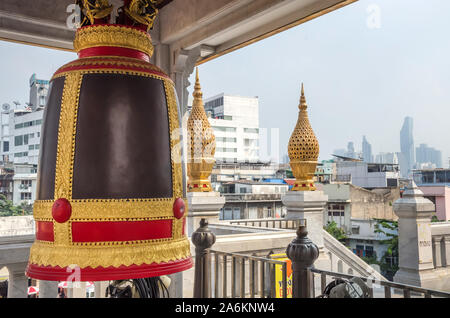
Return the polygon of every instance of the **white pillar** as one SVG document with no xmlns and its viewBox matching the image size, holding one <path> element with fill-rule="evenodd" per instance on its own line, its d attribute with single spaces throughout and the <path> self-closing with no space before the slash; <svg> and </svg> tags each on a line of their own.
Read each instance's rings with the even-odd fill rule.
<svg viewBox="0 0 450 318">
<path fill-rule="evenodd" d="M 25 272 L 27 265 L 26 261 L 25 263 L 8 264 L 7 267 L 9 272 L 8 293 L 8 298 L 27 298 L 28 284 L 28 277 L 26 277 Z"/>
<path fill-rule="evenodd" d="M 40 280 L 39 283 L 39 298 L 57 298 L 58 294 L 58 282 L 52 281 L 46 281 Z"/>
<path fill-rule="evenodd" d="M 106 290 L 109 285 L 109 281 L 97 281 L 99 282 L 94 282 L 95 290 L 95 298 L 106 298 Z"/>
<path fill-rule="evenodd" d="M 323 234 L 322 235 L 323 228 L 324 210 L 328 200 L 328 196 L 322 191 L 289 191 L 287 194 L 283 195 L 281 199 L 284 205 L 287 209 L 287 214 L 286 219 L 307 219 L 307 224 L 308 236 L 321 250 L 324 247 Z"/>
<path fill-rule="evenodd" d="M 67 298 L 86 298 L 86 283 L 84 282 L 73 282 L 73 287 L 71 287 L 67 288 Z"/>
<path fill-rule="evenodd" d="M 401 283 L 429 288 L 433 287 L 437 278 L 433 272 L 434 268 L 433 263 L 433 247 L 431 229 L 431 218 L 432 214 L 435 210 L 435 205 L 429 200 L 423 197 L 423 193 L 413 181 L 408 188 L 403 194 L 402 198 L 397 200 L 394 204 L 394 211 L 399 218 L 398 223 L 399 253 L 399 269 L 394 277 L 394 281 Z"/>
<path fill-rule="evenodd" d="M 316 244 L 319 249 L 319 256 L 314 265 L 321 268 L 328 268 L 330 262 L 329 255 L 325 251 L 324 247 L 323 230 L 325 208 L 328 201 L 328 196 L 322 191 L 290 191 L 280 198 L 287 209 L 286 219 L 306 219 L 307 223 L 308 238 L 309 238 Z"/>
<path fill-rule="evenodd" d="M 221 196 L 219 192 L 189 192 L 187 195 L 188 205 L 187 228 L 187 232 L 189 237 L 199 227 L 200 221 L 203 218 L 207 219 L 210 224 L 219 222 L 219 215 L 221 210 L 225 203 L 225 198 Z"/>
</svg>

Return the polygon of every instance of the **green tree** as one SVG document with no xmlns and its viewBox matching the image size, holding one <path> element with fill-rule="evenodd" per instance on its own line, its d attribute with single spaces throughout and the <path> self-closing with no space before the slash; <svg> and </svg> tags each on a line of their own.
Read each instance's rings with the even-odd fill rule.
<svg viewBox="0 0 450 318">
<path fill-rule="evenodd" d="M 19 206 L 14 206 L 13 202 L 7 199 L 4 195 L 0 194 L 0 217 L 13 216 L 31 215 L 32 213 L 32 205 L 30 205 L 23 203 Z"/>
<path fill-rule="evenodd" d="M 347 238 L 347 234 L 346 236 L 345 230 L 337 226 L 337 223 L 334 221 L 330 222 L 328 222 L 328 223 L 324 228 L 325 230 L 335 238 L 341 242 L 346 240 Z"/>
<path fill-rule="evenodd" d="M 375 233 L 379 233 L 385 235 L 387 238 L 379 243 L 387 245 L 387 250 L 384 254 L 381 259 L 380 266 L 381 270 L 388 276 L 393 276 L 398 269 L 398 258 L 399 254 L 398 245 L 398 221 L 395 221 L 383 219 L 375 219 L 376 222 L 375 227 Z"/>
</svg>

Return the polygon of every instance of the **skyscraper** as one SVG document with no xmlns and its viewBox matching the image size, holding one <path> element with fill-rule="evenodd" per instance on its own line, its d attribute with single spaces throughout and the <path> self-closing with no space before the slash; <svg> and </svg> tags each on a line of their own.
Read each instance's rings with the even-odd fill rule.
<svg viewBox="0 0 450 318">
<path fill-rule="evenodd" d="M 407 178 L 413 168 L 415 162 L 415 158 L 414 154 L 415 150 L 414 148 L 413 129 L 413 118 L 409 117 L 405 117 L 403 125 L 400 134 L 400 140 L 401 152 L 400 163 L 401 173 L 402 177 Z"/>
<path fill-rule="evenodd" d="M 442 155 L 441 151 L 435 149 L 425 144 L 421 144 L 420 146 L 416 148 L 416 160 L 418 164 L 425 164 L 429 163 L 433 164 L 438 168 L 442 168 Z"/>
<path fill-rule="evenodd" d="M 372 149 L 371 144 L 367 141 L 366 136 L 363 136 L 362 147 L 363 157 L 363 161 L 368 163 L 373 162 Z"/>
</svg>

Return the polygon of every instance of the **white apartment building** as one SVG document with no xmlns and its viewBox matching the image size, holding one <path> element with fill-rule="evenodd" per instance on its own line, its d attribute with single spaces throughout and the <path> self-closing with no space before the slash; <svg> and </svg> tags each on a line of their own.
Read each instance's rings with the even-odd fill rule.
<svg viewBox="0 0 450 318">
<path fill-rule="evenodd" d="M 364 188 L 375 188 L 394 187 L 398 187 L 400 175 L 399 170 L 399 166 L 395 164 L 386 164 L 368 163 L 360 161 L 337 161 L 336 165 L 337 171 L 337 179 L 348 176 L 352 184 Z"/>
<path fill-rule="evenodd" d="M 24 165 L 18 164 L 14 166 L 13 189 L 13 196 L 12 200 L 14 205 L 19 205 L 22 203 L 31 204 L 35 201 L 36 197 L 37 173 L 37 167 L 33 165 Z"/>
<path fill-rule="evenodd" d="M 204 100 L 204 107 L 216 137 L 216 152 L 215 157 L 217 162 L 257 162 L 259 158 L 259 102 L 258 97 L 244 97 L 227 95 L 223 93 L 218 95 Z"/>
<path fill-rule="evenodd" d="M 30 79 L 30 95 L 29 102 L 25 107 L 16 102 L 14 108 L 7 104 L 3 104 L 1 115 L 1 159 L 4 162 L 11 162 L 15 164 L 27 164 L 36 165 L 38 164 L 40 144 L 40 138 L 42 122 L 49 89 L 49 81 L 37 79 L 34 73 Z"/>
</svg>

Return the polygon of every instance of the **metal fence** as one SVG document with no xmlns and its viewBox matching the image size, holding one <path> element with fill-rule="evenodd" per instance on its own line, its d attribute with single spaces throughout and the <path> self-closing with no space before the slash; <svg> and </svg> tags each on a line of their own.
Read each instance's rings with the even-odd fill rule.
<svg viewBox="0 0 450 318">
<path fill-rule="evenodd" d="M 251 219 L 233 220 L 228 222 L 231 224 L 260 227 L 270 228 L 289 229 L 295 230 L 298 229 L 301 220 L 297 219 L 290 220 L 286 219 L 274 218 L 268 218 L 266 219 Z"/>
<path fill-rule="evenodd" d="M 391 282 L 392 281 L 383 281 L 346 274 L 316 269 L 315 268 L 310 270 L 314 283 L 316 278 L 320 278 L 320 291 L 313 287 L 313 297 L 316 297 L 322 294 L 328 283 L 337 278 L 340 278 L 349 280 L 355 277 L 358 277 L 364 281 L 369 288 L 369 293 L 372 298 L 413 298 L 417 297 L 428 298 L 437 297 L 450 298 L 450 293 L 427 289 L 414 286 Z M 376 292 L 380 289 L 380 293 Z"/>
<path fill-rule="evenodd" d="M 282 278 L 281 289 L 281 297 L 286 299 L 288 291 L 287 264 L 286 262 L 260 257 L 234 253 L 228 253 L 219 251 L 211 250 L 211 258 L 213 262 L 211 274 L 212 277 L 208 278 L 211 282 L 212 286 L 212 297 L 217 298 L 248 298 L 276 298 L 275 265 L 281 266 L 281 274 Z"/>
</svg>

